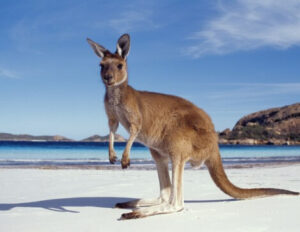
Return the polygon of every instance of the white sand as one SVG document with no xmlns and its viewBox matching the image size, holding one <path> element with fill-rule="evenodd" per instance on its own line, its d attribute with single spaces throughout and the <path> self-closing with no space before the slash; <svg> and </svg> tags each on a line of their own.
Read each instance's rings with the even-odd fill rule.
<svg viewBox="0 0 300 232">
<path fill-rule="evenodd" d="M 230 201 L 230 197 L 221 192 L 215 185 L 209 176 L 207 170 L 187 170 L 184 177 L 185 187 L 185 210 L 179 213 L 154 216 L 137 220 L 117 221 L 121 214 L 130 210 L 112 209 L 115 203 L 126 199 L 121 198 L 153 197 L 158 195 L 158 183 L 156 171 L 120 170 L 51 170 L 25 169 L 0 169 L 0 232 L 15 232 L 76 231 L 98 231 L 102 232 L 113 231 L 174 231 L 223 231 L 239 231 L 251 231 L 255 232 L 266 231 L 300 231 L 300 197 L 288 196 L 280 196 L 260 199 L 239 201 Z M 300 165 L 290 165 L 292 166 L 243 169 L 232 169 L 226 170 L 231 181 L 241 187 L 270 187 L 285 188 L 296 191 L 300 191 Z"/>
</svg>

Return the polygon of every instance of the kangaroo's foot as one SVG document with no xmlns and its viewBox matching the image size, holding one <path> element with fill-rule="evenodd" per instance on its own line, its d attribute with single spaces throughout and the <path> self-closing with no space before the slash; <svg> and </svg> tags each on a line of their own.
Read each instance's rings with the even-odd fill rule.
<svg viewBox="0 0 300 232">
<path fill-rule="evenodd" d="M 161 204 L 165 201 L 160 197 L 159 198 L 151 199 L 139 199 L 131 201 L 126 202 L 118 203 L 114 206 L 117 208 L 130 208 L 147 207 Z"/>
<path fill-rule="evenodd" d="M 123 154 L 121 161 L 122 170 L 123 169 L 125 169 L 129 167 L 130 165 L 130 160 L 128 156 L 130 155 L 125 155 Z"/>
<path fill-rule="evenodd" d="M 183 210 L 184 209 L 183 206 L 174 206 L 168 203 L 162 203 L 162 204 L 154 206 L 151 206 L 146 208 L 142 208 L 136 209 L 129 213 L 126 213 L 122 214 L 120 219 L 122 220 L 133 219 L 141 218 L 154 215 L 162 214 L 166 214 L 178 212 Z"/>
</svg>

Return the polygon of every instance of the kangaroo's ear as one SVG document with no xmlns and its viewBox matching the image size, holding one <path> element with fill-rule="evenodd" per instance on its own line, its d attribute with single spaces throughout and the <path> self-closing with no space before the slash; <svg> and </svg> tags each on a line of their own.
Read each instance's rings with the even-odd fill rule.
<svg viewBox="0 0 300 232">
<path fill-rule="evenodd" d="M 129 52 L 130 46 L 130 38 L 129 34 L 125 34 L 123 35 L 119 38 L 119 39 L 117 43 L 117 48 L 116 53 L 120 55 L 123 59 L 126 59 Z"/>
<path fill-rule="evenodd" d="M 109 51 L 102 46 L 91 40 L 92 39 L 87 38 L 87 42 L 90 44 L 97 56 L 100 56 L 98 57 L 103 58 L 105 54 L 106 53 Z"/>
</svg>

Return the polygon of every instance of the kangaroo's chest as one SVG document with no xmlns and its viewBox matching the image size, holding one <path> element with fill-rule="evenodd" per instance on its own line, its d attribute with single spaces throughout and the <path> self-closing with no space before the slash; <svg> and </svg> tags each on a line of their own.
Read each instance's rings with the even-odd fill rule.
<svg viewBox="0 0 300 232">
<path fill-rule="evenodd" d="M 117 104 L 117 105 L 108 103 L 108 106 L 109 114 L 113 115 L 115 119 L 120 122 L 125 129 L 129 132 L 130 124 L 130 109 L 127 109 L 127 107 L 121 104 Z"/>
<path fill-rule="evenodd" d="M 115 107 L 114 110 L 116 117 L 120 123 L 121 123 L 126 130 L 129 131 L 130 123 L 130 117 L 128 115 L 129 113 L 127 109 L 125 108 L 127 107 L 121 106 L 117 106 L 119 107 Z"/>
<path fill-rule="evenodd" d="M 108 112 L 109 110 L 109 115 L 113 115 L 127 130 L 126 117 L 125 109 L 123 106 L 121 100 L 121 93 L 119 89 L 110 89 L 110 90 L 106 92 L 106 96 L 105 101 L 107 108 Z"/>
</svg>

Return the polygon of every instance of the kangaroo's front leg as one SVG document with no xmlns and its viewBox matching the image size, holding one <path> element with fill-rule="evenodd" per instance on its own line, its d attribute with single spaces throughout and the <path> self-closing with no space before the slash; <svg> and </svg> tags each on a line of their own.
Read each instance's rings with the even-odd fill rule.
<svg viewBox="0 0 300 232">
<path fill-rule="evenodd" d="M 129 156 L 132 145 L 138 134 L 140 129 L 139 126 L 135 125 L 136 124 L 131 124 L 129 129 L 130 135 L 129 139 L 128 140 L 124 151 L 122 157 L 121 164 L 123 169 L 128 167 L 129 165 L 130 167 L 130 161 Z"/>
<path fill-rule="evenodd" d="M 110 134 L 109 135 L 109 159 L 111 164 L 114 164 L 116 162 L 117 158 L 116 154 L 114 150 L 114 136 L 119 124 L 117 120 L 112 118 L 110 118 L 109 121 Z"/>
</svg>

